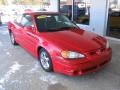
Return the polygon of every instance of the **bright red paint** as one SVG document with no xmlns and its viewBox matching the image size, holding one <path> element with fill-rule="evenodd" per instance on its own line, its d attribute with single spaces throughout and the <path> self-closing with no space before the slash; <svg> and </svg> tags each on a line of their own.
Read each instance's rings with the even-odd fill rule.
<svg viewBox="0 0 120 90">
<path fill-rule="evenodd" d="M 41 33 L 43 32 L 38 32 L 35 21 L 34 22 L 34 28 L 28 27 L 24 27 L 15 23 L 16 22 L 10 22 L 8 23 L 8 27 L 9 31 L 12 31 L 15 37 L 15 40 L 23 47 L 37 58 L 39 57 L 38 52 L 40 48 L 42 48 L 46 49 L 49 53 L 51 57 L 54 71 L 68 75 L 82 75 L 91 72 L 95 71 L 98 69 L 99 69 L 109 62 L 111 59 L 112 52 L 110 46 L 107 50 L 106 46 L 105 48 L 107 40 L 103 37 L 97 35 L 93 33 L 79 29 L 73 29 L 66 31 L 68 30 L 53 32 L 47 32 Z M 85 55 L 85 58 L 72 60 L 66 59 L 64 59 L 61 55 L 61 51 L 64 50 L 68 50 L 72 51 L 79 52 Z M 37 13 L 31 13 L 33 12 L 29 13 L 32 17 L 34 20 L 34 15 L 39 14 Z M 51 14 L 53 14 L 52 12 Z"/>
</svg>

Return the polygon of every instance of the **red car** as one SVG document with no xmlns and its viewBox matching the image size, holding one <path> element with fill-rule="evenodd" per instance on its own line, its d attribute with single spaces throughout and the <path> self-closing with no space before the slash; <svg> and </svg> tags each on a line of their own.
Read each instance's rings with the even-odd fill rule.
<svg viewBox="0 0 120 90">
<path fill-rule="evenodd" d="M 48 72 L 52 71 L 62 73 L 68 75 L 74 76 L 77 75 L 81 75 L 89 73 L 95 71 L 99 69 L 105 65 L 111 60 L 112 52 L 108 42 L 105 38 L 90 32 L 82 30 L 69 20 L 68 18 L 63 15 L 58 13 L 38 12 L 28 12 L 21 15 L 16 19 L 15 20 L 8 23 L 8 27 L 12 44 L 14 45 L 18 44 L 24 48 L 38 59 L 43 69 Z"/>
</svg>

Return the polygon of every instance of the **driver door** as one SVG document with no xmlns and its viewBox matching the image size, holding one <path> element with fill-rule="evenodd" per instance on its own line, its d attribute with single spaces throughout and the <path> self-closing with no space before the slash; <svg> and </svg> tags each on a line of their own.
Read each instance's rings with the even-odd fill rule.
<svg viewBox="0 0 120 90">
<path fill-rule="evenodd" d="M 33 54 L 34 54 L 35 50 L 35 48 L 37 41 L 35 37 L 35 33 L 36 34 L 34 25 L 32 16 L 28 14 L 25 14 L 22 19 L 21 24 L 23 26 L 22 33 L 22 39 L 23 37 L 22 43 L 24 44 L 22 44 L 24 48 L 28 49 L 26 50 L 28 51 Z"/>
</svg>

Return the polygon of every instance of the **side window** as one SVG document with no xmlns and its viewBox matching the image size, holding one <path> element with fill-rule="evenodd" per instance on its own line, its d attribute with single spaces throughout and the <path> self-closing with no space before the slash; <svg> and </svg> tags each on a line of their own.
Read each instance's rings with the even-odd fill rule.
<svg viewBox="0 0 120 90">
<path fill-rule="evenodd" d="M 16 23 L 19 24 L 20 24 L 20 23 L 22 19 L 22 15 L 19 15 L 15 20 Z"/>
<path fill-rule="evenodd" d="M 32 26 L 33 24 L 33 20 L 31 16 L 29 15 L 24 15 L 22 19 L 20 24 L 23 26 Z"/>
</svg>

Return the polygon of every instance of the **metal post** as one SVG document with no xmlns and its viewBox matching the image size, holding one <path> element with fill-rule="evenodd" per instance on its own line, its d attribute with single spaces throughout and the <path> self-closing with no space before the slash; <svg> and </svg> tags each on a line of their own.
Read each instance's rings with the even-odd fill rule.
<svg viewBox="0 0 120 90">
<path fill-rule="evenodd" d="M 0 27 L 2 25 L 1 16 L 0 14 Z"/>
<path fill-rule="evenodd" d="M 58 12 L 60 12 L 60 0 L 58 0 Z"/>
<path fill-rule="evenodd" d="M 74 0 L 72 0 L 72 16 L 71 20 L 73 21 L 74 15 L 73 16 L 74 12 Z"/>
</svg>

